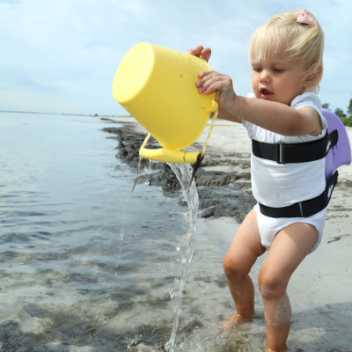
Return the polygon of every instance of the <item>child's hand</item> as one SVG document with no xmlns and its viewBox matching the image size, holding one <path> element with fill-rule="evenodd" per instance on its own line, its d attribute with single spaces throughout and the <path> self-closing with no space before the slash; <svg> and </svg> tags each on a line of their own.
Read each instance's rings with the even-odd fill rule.
<svg viewBox="0 0 352 352">
<path fill-rule="evenodd" d="M 208 62 L 210 58 L 211 54 L 211 49 L 209 48 L 205 48 L 201 45 L 198 46 L 192 49 L 190 49 L 189 53 L 193 55 L 203 59 Z"/>
<path fill-rule="evenodd" d="M 219 108 L 218 113 L 220 118 L 228 119 L 235 114 L 235 103 L 236 95 L 234 91 L 231 77 L 214 71 L 207 71 L 209 72 L 204 72 L 199 75 L 196 85 L 200 94 L 210 94 L 215 93 L 215 99 L 218 104 Z"/>
</svg>

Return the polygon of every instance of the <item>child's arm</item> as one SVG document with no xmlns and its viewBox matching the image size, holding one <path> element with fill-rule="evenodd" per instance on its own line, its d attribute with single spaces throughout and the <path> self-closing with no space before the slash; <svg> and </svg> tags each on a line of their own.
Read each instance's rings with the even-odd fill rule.
<svg viewBox="0 0 352 352">
<path fill-rule="evenodd" d="M 236 95 L 234 91 L 231 77 L 211 71 L 201 74 L 196 84 L 201 94 L 209 94 L 216 93 L 216 98 L 219 105 L 219 117 L 228 120 L 236 122 L 240 122 L 244 120 L 248 121 L 271 131 L 286 135 L 320 134 L 321 130 L 321 126 L 319 114 L 313 109 L 308 107 L 299 109 L 295 109 L 282 103 L 253 98 L 248 98 Z"/>
<path fill-rule="evenodd" d="M 252 98 L 248 98 L 237 95 L 232 108 L 231 109 L 236 116 L 240 116 L 241 120 L 246 120 L 271 131 L 285 135 L 290 135 L 319 134 L 322 128 L 319 114 L 313 108 L 307 107 L 296 109 L 284 104 L 278 102 L 268 101 L 262 99 Z"/>
</svg>

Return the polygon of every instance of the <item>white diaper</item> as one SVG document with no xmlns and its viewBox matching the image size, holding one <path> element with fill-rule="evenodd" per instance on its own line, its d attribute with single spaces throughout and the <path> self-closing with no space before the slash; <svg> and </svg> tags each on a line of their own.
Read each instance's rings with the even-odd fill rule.
<svg viewBox="0 0 352 352">
<path fill-rule="evenodd" d="M 261 244 L 266 248 L 270 247 L 273 241 L 275 236 L 284 228 L 289 225 L 295 223 L 303 223 L 310 224 L 314 226 L 318 232 L 319 236 L 317 241 L 314 246 L 311 252 L 315 250 L 319 245 L 321 241 L 326 217 L 326 208 L 317 213 L 312 216 L 303 218 L 302 217 L 280 218 L 274 218 L 263 215 L 260 211 L 259 205 L 257 204 L 253 207 L 256 212 Z"/>
</svg>

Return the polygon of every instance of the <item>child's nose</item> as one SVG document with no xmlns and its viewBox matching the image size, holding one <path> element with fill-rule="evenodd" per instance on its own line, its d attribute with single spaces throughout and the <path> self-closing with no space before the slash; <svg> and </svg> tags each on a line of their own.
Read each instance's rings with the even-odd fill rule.
<svg viewBox="0 0 352 352">
<path fill-rule="evenodd" d="M 270 74 L 269 70 L 265 70 L 265 69 L 261 71 L 260 74 L 260 81 L 265 82 L 269 81 L 270 79 Z"/>
</svg>

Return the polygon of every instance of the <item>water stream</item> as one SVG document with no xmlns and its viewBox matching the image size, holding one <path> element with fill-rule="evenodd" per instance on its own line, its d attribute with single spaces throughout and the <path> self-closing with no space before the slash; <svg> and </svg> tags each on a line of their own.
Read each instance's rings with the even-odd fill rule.
<svg viewBox="0 0 352 352">
<path fill-rule="evenodd" d="M 179 328 L 182 311 L 182 305 L 183 293 L 190 265 L 192 261 L 193 255 L 192 238 L 196 231 L 197 219 L 199 207 L 199 197 L 195 181 L 192 178 L 193 170 L 191 166 L 186 164 L 175 164 L 169 163 L 168 165 L 174 173 L 181 187 L 183 197 L 187 205 L 186 220 L 187 226 L 187 230 L 176 249 L 178 256 L 177 260 L 179 271 L 174 281 L 174 287 L 169 290 L 170 297 L 173 302 L 174 314 L 174 318 L 170 337 L 164 347 L 169 352 L 176 352 L 176 341 L 177 333 Z M 140 159 L 138 164 L 137 173 L 131 188 L 131 192 L 135 190 L 137 184 L 142 182 L 146 185 L 150 184 L 149 178 L 153 175 L 152 161 L 147 160 L 142 167 L 142 160 Z"/>
<path fill-rule="evenodd" d="M 175 352 L 176 338 L 182 311 L 182 298 L 189 267 L 193 257 L 192 237 L 196 231 L 196 227 L 199 204 L 199 198 L 195 180 L 192 181 L 192 168 L 190 165 L 176 164 L 169 164 L 170 167 L 175 174 L 181 186 L 182 190 L 183 196 L 187 204 L 187 217 L 188 229 L 180 245 L 177 249 L 179 253 L 180 269 L 180 273 L 178 277 L 175 281 L 175 287 L 173 291 L 170 295 L 174 302 L 174 319 L 173 326 L 170 338 L 166 345 L 166 349 L 170 352 Z"/>
</svg>

